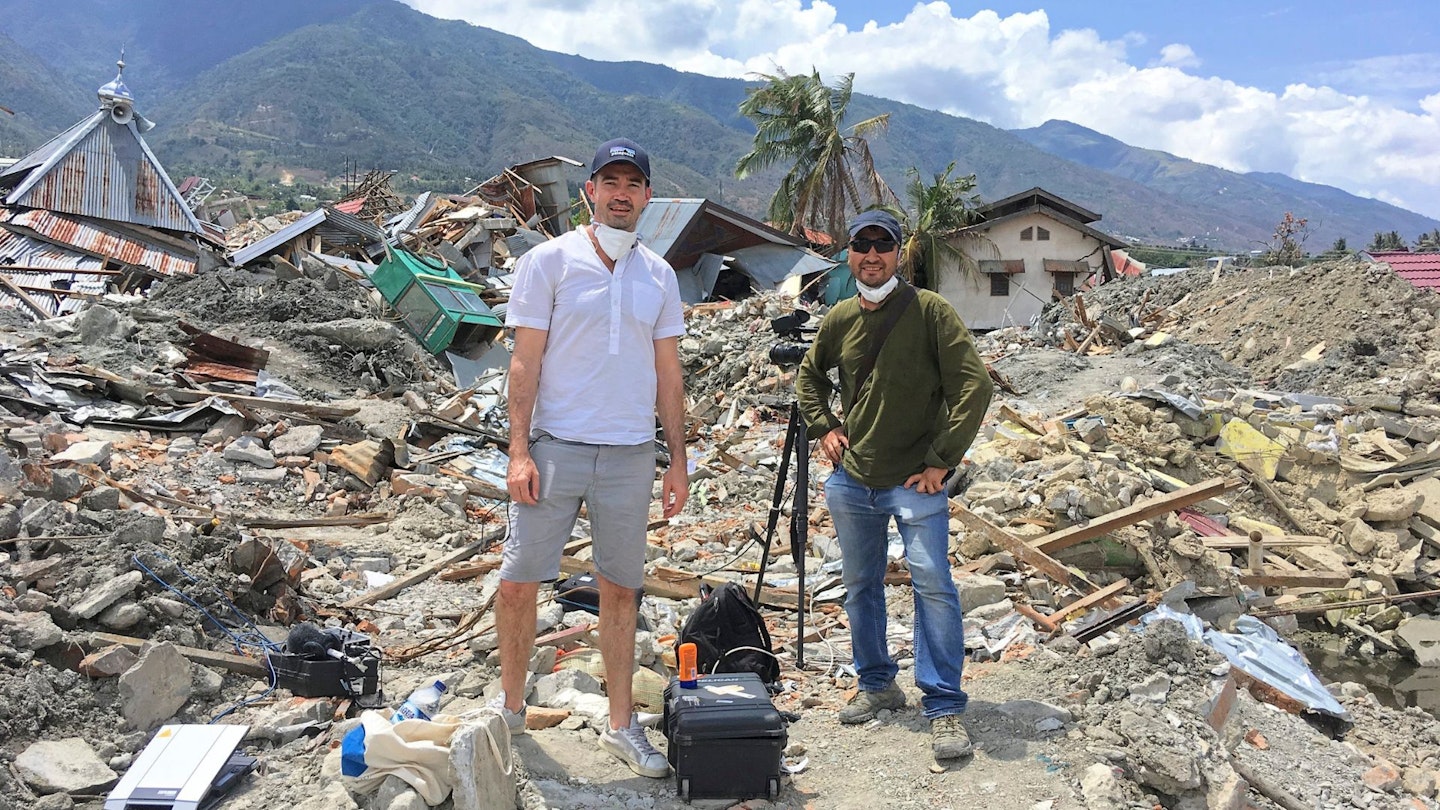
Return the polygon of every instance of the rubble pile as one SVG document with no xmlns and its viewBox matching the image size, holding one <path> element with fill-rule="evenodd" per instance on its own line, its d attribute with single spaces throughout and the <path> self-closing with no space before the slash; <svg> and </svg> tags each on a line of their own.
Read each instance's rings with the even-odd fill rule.
<svg viewBox="0 0 1440 810">
<path fill-rule="evenodd" d="M 1003 330 L 978 339 L 985 360 L 1019 392 L 999 396 L 951 491 L 952 561 L 965 613 L 976 766 L 947 774 L 929 769 L 912 679 L 910 580 L 897 542 L 888 573 L 891 642 L 913 705 L 855 729 L 834 718 L 854 688 L 835 534 L 821 492 L 830 464 L 813 455 L 801 558 L 806 570 L 804 633 L 793 619 L 801 596 L 789 527 L 795 469 L 777 502 L 794 369 L 771 362 L 772 322 L 796 307 L 779 293 L 690 308 L 681 348 L 688 381 L 687 453 L 693 491 L 681 517 L 652 523 L 633 686 L 642 711 L 659 711 L 678 629 L 696 604 L 700 582 L 757 584 L 782 668 L 776 706 L 795 715 L 780 806 L 965 805 L 1077 808 L 1288 806 L 1434 807 L 1440 728 L 1427 713 L 1386 708 L 1356 683 L 1333 685 L 1339 716 L 1310 711 L 1284 678 L 1243 670 L 1208 638 L 1259 618 L 1282 633 L 1300 627 L 1345 635 L 1364 652 L 1440 666 L 1440 621 L 1429 617 L 1440 587 L 1440 427 L 1432 389 L 1416 382 L 1400 394 L 1361 379 L 1367 372 L 1420 381 L 1430 329 L 1394 330 L 1395 349 L 1366 354 L 1315 315 L 1286 314 L 1285 334 L 1255 315 L 1263 301 L 1328 289 L 1327 312 L 1433 313 L 1433 295 L 1400 292 L 1384 274 L 1348 280 L 1339 266 L 1117 282 L 1056 308 L 1035 328 Z M 177 277 L 145 300 L 113 297 L 67 317 L 0 327 L 6 362 L 0 385 L 0 662 L 0 807 L 92 807 L 164 721 L 248 723 L 246 749 L 267 763 L 224 806 L 314 809 L 424 806 L 419 792 L 397 778 L 368 793 L 339 778 L 339 742 L 366 706 L 394 707 L 412 688 L 439 678 L 448 685 L 450 715 L 478 708 L 499 686 L 493 606 L 505 520 L 503 366 L 462 387 L 342 264 L 320 259 Z M 557 589 L 541 589 L 526 738 L 515 741 L 521 807 L 679 806 L 670 782 L 640 783 L 594 748 L 608 711 L 594 615 L 557 602 Z M 301 621 L 368 634 L 385 653 L 378 696 L 303 698 L 270 686 L 265 657 Z M 585 518 L 562 558 L 562 578 L 592 567 Z M 1207 628 L 1204 643 L 1153 612 L 1162 604 Z M 484 224 L 474 218 L 451 223 L 456 234 Z"/>
</svg>

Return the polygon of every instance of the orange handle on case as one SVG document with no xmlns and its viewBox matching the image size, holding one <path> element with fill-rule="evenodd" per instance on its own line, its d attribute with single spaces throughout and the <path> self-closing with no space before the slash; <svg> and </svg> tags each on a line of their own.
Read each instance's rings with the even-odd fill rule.
<svg viewBox="0 0 1440 810">
<path fill-rule="evenodd" d="M 697 688 L 697 648 L 695 644 L 686 642 L 680 646 L 678 652 L 678 678 L 681 688 Z"/>
</svg>

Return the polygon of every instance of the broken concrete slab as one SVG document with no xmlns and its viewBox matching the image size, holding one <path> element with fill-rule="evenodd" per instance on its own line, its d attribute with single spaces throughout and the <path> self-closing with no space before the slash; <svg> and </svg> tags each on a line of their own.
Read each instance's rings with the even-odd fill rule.
<svg viewBox="0 0 1440 810">
<path fill-rule="evenodd" d="M 42 794 L 61 793 L 94 793 L 111 785 L 118 777 L 101 759 L 84 739 L 77 737 L 35 742 L 16 758 L 14 766 L 21 778 L 35 791 Z"/>
<path fill-rule="evenodd" d="M 1417 512 L 1424 498 L 1418 491 L 1399 488 L 1380 489 L 1365 497 L 1366 511 L 1363 518 L 1369 523 L 1379 523 L 1408 520 Z"/>
<path fill-rule="evenodd" d="M 1006 598 L 1006 585 L 1002 580 L 985 575 L 954 573 L 952 577 L 960 597 L 962 612 L 967 613 L 987 605 L 998 603 Z"/>
<path fill-rule="evenodd" d="M 274 455 L 270 450 L 266 449 L 259 439 L 251 436 L 242 436 L 226 446 L 222 454 L 223 458 L 232 462 L 248 464 L 265 469 L 276 468 L 276 460 Z"/>
<path fill-rule="evenodd" d="M 374 351 L 390 347 L 400 340 L 402 333 L 392 323 L 371 319 L 344 318 L 322 323 L 296 324 L 291 326 L 297 333 L 314 335 L 343 345 L 349 348 L 361 351 Z"/>
<path fill-rule="evenodd" d="M 122 645 L 114 644 L 91 653 L 84 657 L 78 666 L 79 671 L 89 677 L 96 678 L 117 677 L 139 662 L 139 657 Z"/>
<path fill-rule="evenodd" d="M 121 675 L 119 691 L 122 715 L 133 728 L 147 730 L 170 718 L 186 703 L 192 692 L 191 663 L 179 653 L 173 644 L 166 642 L 146 649 L 135 665 Z"/>
<path fill-rule="evenodd" d="M 317 450 L 323 438 L 324 428 L 318 425 L 301 425 L 289 429 L 283 434 L 272 439 L 269 448 L 272 454 L 279 457 L 290 456 L 309 456 Z"/>
<path fill-rule="evenodd" d="M 138 571 L 129 571 L 119 576 L 104 581 L 88 590 L 84 596 L 70 609 L 73 614 L 84 619 L 91 619 L 113 604 L 134 591 L 143 581 L 144 575 Z"/>
<path fill-rule="evenodd" d="M 1395 630 L 1395 637 L 1409 648 L 1417 663 L 1424 667 L 1440 667 L 1440 620 L 1426 617 L 1414 617 L 1403 623 Z"/>
<path fill-rule="evenodd" d="M 11 645 L 22 650 L 38 650 L 60 642 L 63 638 L 63 632 L 46 613 L 34 612 L 8 613 L 0 610 L 0 632 L 8 637 Z"/>
<path fill-rule="evenodd" d="M 64 462 L 78 464 L 103 466 L 110 458 L 112 450 L 112 443 L 104 441 L 82 441 L 74 444 L 52 457 L 52 461 Z"/>
</svg>

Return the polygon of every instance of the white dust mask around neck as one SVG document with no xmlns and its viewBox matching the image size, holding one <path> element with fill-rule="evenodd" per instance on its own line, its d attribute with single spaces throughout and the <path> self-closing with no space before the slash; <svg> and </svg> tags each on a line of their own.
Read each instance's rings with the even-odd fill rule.
<svg viewBox="0 0 1440 810">
<path fill-rule="evenodd" d="M 617 229 L 598 222 L 593 224 L 593 232 L 596 240 L 601 249 L 613 262 L 618 263 L 634 246 L 638 238 L 636 232 Z"/>
<path fill-rule="evenodd" d="M 870 287 L 857 279 L 857 286 L 859 294 L 867 301 L 876 304 L 883 302 L 898 286 L 898 276 L 892 275 L 889 280 L 877 287 Z"/>
</svg>

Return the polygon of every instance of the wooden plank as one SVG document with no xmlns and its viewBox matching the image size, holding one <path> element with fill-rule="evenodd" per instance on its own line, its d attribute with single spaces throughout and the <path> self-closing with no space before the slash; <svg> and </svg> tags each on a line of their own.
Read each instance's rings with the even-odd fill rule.
<svg viewBox="0 0 1440 810">
<path fill-rule="evenodd" d="M 1014 422 L 1029 431 L 1039 436 L 1044 436 L 1046 432 L 1044 428 L 1040 426 L 1028 419 L 1007 403 L 1002 403 L 999 407 L 998 411 L 1004 417 Z"/>
<path fill-rule="evenodd" d="M 169 397 L 177 402 L 190 403 L 202 401 L 211 397 L 217 397 L 238 404 L 246 405 L 255 408 L 286 413 L 298 413 L 330 421 L 337 421 L 356 414 L 360 411 L 359 406 L 345 407 L 335 406 L 322 403 L 295 401 L 240 395 L 207 390 L 191 389 L 168 386 L 157 388 L 156 392 Z"/>
<path fill-rule="evenodd" d="M 1073 526 L 1040 538 L 1029 545 L 1040 552 L 1051 554 L 1074 545 L 1099 537 L 1121 528 L 1209 499 L 1241 485 L 1240 479 L 1214 478 L 1178 491 L 1142 502 L 1095 519 L 1084 525 Z"/>
<path fill-rule="evenodd" d="M 258 372 L 251 369 L 200 359 L 200 355 L 188 354 L 189 359 L 184 369 L 187 375 L 225 381 L 254 384 L 257 380 Z"/>
<path fill-rule="evenodd" d="M 483 576 L 500 566 L 500 560 L 485 560 L 481 561 L 460 564 L 453 568 L 443 571 L 439 575 L 440 580 L 450 582 L 463 581 Z"/>
<path fill-rule="evenodd" d="M 597 628 L 599 624 L 588 623 L 553 632 L 535 639 L 535 647 L 554 646 L 558 647 L 585 637 L 593 630 Z"/>
<path fill-rule="evenodd" d="M 1351 580 L 1352 575 L 1347 572 L 1301 572 L 1242 574 L 1239 578 L 1240 584 L 1255 587 L 1342 587 Z"/>
<path fill-rule="evenodd" d="M 27 293 L 18 286 L 6 275 L 0 273 L 0 282 L 11 294 L 15 295 L 20 302 L 36 316 L 37 320 L 46 320 L 52 317 L 51 313 L 38 303 Z"/>
<path fill-rule="evenodd" d="M 386 522 L 394 518 L 393 513 L 360 513 L 352 515 L 306 518 L 264 517 L 245 518 L 241 517 L 236 519 L 238 524 L 246 527 L 264 529 L 275 529 L 313 527 L 362 526 Z"/>
<path fill-rule="evenodd" d="M 978 532 L 988 537 L 992 543 L 1008 551 L 1020 561 L 1038 570 L 1057 583 L 1084 590 L 1087 594 L 1100 589 L 1078 572 L 1072 571 L 1043 551 L 1028 544 L 1021 539 L 989 523 L 972 512 L 955 500 L 950 499 L 950 514 L 961 521 L 968 530 Z"/>
<path fill-rule="evenodd" d="M 1020 603 L 1015 603 L 1014 608 L 1016 612 L 1034 622 L 1050 633 L 1056 632 L 1060 625 L 1060 620 L 1054 618 L 1040 613 L 1028 604 Z"/>
<path fill-rule="evenodd" d="M 1265 548 L 1276 548 L 1315 545 L 1328 545 L 1333 542 L 1328 538 L 1310 535 L 1269 535 L 1262 537 L 1261 542 Z M 1206 548 L 1220 550 L 1234 550 L 1248 548 L 1249 537 L 1241 535 L 1223 535 L 1212 537 L 1202 537 L 1202 543 Z"/>
<path fill-rule="evenodd" d="M 508 527 L 497 527 L 489 530 L 478 540 L 447 555 L 438 560 L 396 580 L 381 588 L 366 593 L 341 604 L 342 608 L 351 609 L 390 598 L 410 587 L 426 580 L 435 575 L 445 568 L 474 556 L 505 535 Z"/>
<path fill-rule="evenodd" d="M 180 320 L 177 325 L 190 336 L 190 348 L 194 353 L 212 361 L 258 371 L 266 367 L 270 355 L 268 351 L 248 346 L 213 335 Z"/>
<path fill-rule="evenodd" d="M 1265 480 L 1263 476 L 1251 476 L 1251 480 L 1265 497 L 1290 524 L 1304 534 L 1314 534 L 1288 507 L 1281 496 L 1271 483 Z"/>
<path fill-rule="evenodd" d="M 207 666 L 217 667 L 239 674 L 268 679 L 269 671 L 264 658 L 254 658 L 184 646 L 176 645 L 176 650 L 187 659 Z M 89 635 L 91 649 L 118 644 L 138 654 L 141 648 L 148 640 L 109 633 L 95 632 Z"/>
<path fill-rule="evenodd" d="M 1051 614 L 1051 618 L 1055 620 L 1057 625 L 1070 616 L 1111 600 L 1129 588 L 1131 583 L 1129 579 L 1121 579 L 1072 603 L 1062 606 Z"/>
</svg>

